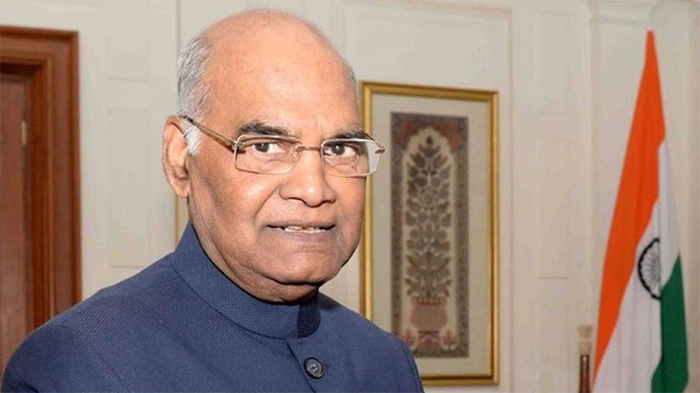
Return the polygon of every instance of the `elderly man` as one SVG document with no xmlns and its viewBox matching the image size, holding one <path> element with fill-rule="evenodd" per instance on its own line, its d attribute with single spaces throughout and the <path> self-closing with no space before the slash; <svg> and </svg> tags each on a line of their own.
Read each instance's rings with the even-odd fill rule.
<svg viewBox="0 0 700 393">
<path fill-rule="evenodd" d="M 230 17 L 211 27 L 187 45 L 180 58 L 180 114 L 167 120 L 163 134 L 163 161 L 168 181 L 177 195 L 187 199 L 191 220 L 176 251 L 130 279 L 102 291 L 41 327 L 22 344 L 7 367 L 2 391 L 419 391 L 423 389 L 411 354 L 401 342 L 317 291 L 319 287 L 338 273 L 359 243 L 366 177 L 375 170 L 382 148 L 360 129 L 354 81 L 350 70 L 325 38 L 309 24 L 287 14 L 271 11 L 253 11 Z"/>
</svg>

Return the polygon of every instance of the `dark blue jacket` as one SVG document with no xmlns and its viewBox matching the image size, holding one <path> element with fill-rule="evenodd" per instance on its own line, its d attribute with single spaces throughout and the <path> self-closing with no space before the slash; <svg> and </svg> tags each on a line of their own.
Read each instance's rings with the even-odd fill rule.
<svg viewBox="0 0 700 393">
<path fill-rule="evenodd" d="M 422 391 L 422 386 L 411 354 L 398 338 L 379 329 L 362 317 L 321 294 L 301 305 L 281 305 L 262 302 L 248 295 L 224 276 L 206 256 L 191 225 L 186 230 L 177 250 L 130 279 L 101 291 L 39 328 L 16 351 L 6 369 L 2 391 L 182 391 L 193 392 L 216 391 L 378 391 L 385 392 Z"/>
</svg>

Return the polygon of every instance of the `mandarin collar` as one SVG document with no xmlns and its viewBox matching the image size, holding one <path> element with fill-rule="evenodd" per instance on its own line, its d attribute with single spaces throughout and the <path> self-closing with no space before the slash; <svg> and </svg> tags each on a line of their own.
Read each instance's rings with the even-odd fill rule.
<svg viewBox="0 0 700 393">
<path fill-rule="evenodd" d="M 213 308 L 236 324 L 248 330 L 264 336 L 284 339 L 304 337 L 314 333 L 320 324 L 320 314 L 318 304 L 318 293 L 302 304 L 282 304 L 265 302 L 251 296 L 226 277 L 215 265 L 206 254 L 191 223 L 185 228 L 179 244 L 174 253 L 172 264 L 176 271 L 198 296 Z"/>
</svg>

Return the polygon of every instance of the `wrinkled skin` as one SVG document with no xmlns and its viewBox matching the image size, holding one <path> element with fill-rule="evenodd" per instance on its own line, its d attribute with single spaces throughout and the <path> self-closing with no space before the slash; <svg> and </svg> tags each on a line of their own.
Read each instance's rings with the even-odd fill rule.
<svg viewBox="0 0 700 393">
<path fill-rule="evenodd" d="M 273 302 L 297 302 L 314 293 L 320 285 L 334 277 L 351 256 L 359 241 L 364 203 L 365 179 L 335 177 L 325 174 L 318 151 L 305 151 L 290 173 L 278 175 L 248 173 L 235 169 L 232 153 L 203 134 L 197 155 L 188 155 L 182 133 L 183 121 L 173 117 L 167 120 L 164 132 L 164 165 L 169 182 L 179 196 L 188 199 L 190 217 L 206 253 L 223 273 L 248 293 L 262 300 Z M 324 140 L 360 127 L 355 94 L 341 59 L 325 40 L 299 20 L 271 12 L 245 14 L 227 19 L 214 26 L 207 34 L 216 49 L 204 76 L 211 89 L 205 117 L 198 121 L 230 138 L 236 139 L 240 127 L 255 122 L 286 129 L 306 145 L 317 146 Z"/>
</svg>

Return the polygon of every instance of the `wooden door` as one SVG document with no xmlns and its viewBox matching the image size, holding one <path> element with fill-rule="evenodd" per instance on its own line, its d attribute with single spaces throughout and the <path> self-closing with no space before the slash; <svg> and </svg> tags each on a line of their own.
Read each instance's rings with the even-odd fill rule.
<svg viewBox="0 0 700 393">
<path fill-rule="evenodd" d="M 26 102 L 29 94 L 27 82 L 24 78 L 9 74 L 2 74 L 0 80 L 0 302 L 0 359 L 4 365 L 17 346 L 33 327 L 32 313 L 31 284 L 26 278 L 31 276 L 29 260 L 29 246 L 27 242 L 27 208 L 26 204 L 28 187 L 25 171 L 26 167 L 24 150 L 26 137 Z"/>
<path fill-rule="evenodd" d="M 0 379 L 8 358 L 24 337 L 50 318 L 76 303 L 80 298 L 80 245 L 79 182 L 77 52 L 77 33 L 60 31 L 0 26 L 0 192 L 0 362 Z"/>
</svg>

